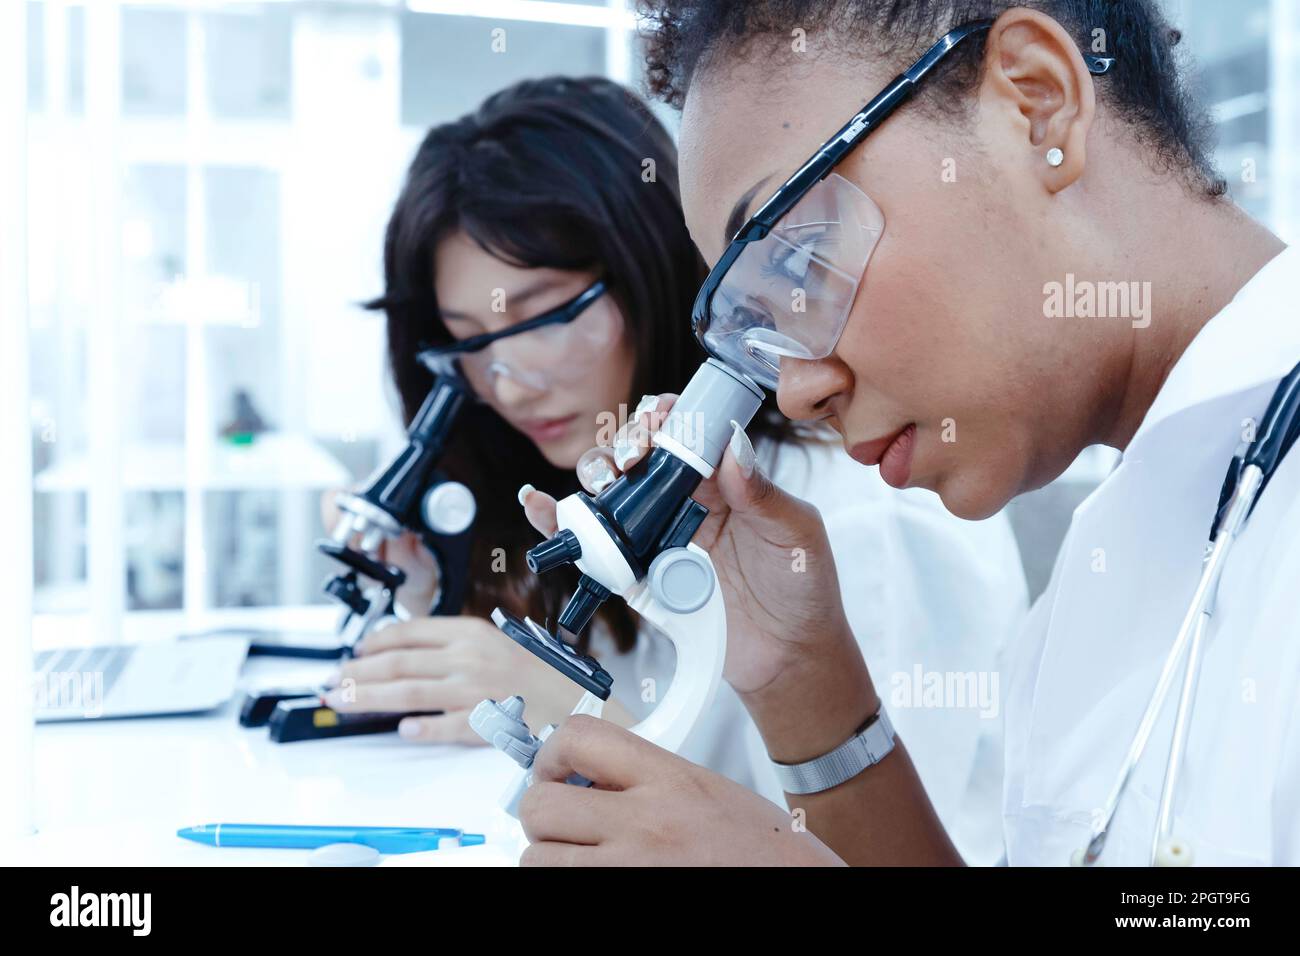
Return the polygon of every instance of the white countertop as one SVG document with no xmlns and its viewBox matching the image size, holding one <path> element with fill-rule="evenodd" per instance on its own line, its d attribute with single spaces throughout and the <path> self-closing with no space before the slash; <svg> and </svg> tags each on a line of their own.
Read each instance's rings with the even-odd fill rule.
<svg viewBox="0 0 1300 956">
<path fill-rule="evenodd" d="M 503 755 L 489 748 L 407 744 L 394 733 L 281 744 L 270 742 L 266 730 L 239 727 L 237 699 L 218 710 L 199 716 L 90 721 L 38 725 L 35 736 L 36 834 L 4 849 L 6 863 L 89 866 L 160 865 L 303 865 L 309 851 L 208 847 L 176 837 L 181 827 L 221 822 L 321 825 L 453 827 L 488 835 L 487 845 L 388 858 L 384 862 L 475 865 L 512 863 L 519 850 L 517 825 L 503 814 L 497 803 L 517 770 Z M 246 686 L 291 685 L 323 679 L 335 663 L 258 657 L 246 661 L 242 679 Z"/>
</svg>

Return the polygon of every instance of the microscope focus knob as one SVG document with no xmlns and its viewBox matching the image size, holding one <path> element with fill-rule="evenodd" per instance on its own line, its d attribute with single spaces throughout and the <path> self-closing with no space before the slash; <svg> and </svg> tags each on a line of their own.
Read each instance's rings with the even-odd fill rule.
<svg viewBox="0 0 1300 956">
<path fill-rule="evenodd" d="M 363 615 L 369 610 L 369 602 L 358 583 L 355 572 L 351 572 L 345 575 L 338 575 L 328 580 L 324 587 L 325 593 L 333 597 L 347 607 L 354 614 Z"/>
<path fill-rule="evenodd" d="M 435 486 L 426 493 L 421 506 L 421 516 L 428 528 L 436 534 L 452 536 L 460 534 L 470 527 L 476 515 L 476 502 L 470 489 L 460 482 L 446 481 Z"/>
<path fill-rule="evenodd" d="M 570 529 L 566 528 L 557 532 L 554 536 L 529 550 L 526 554 L 526 561 L 529 568 L 534 574 L 542 574 L 559 566 L 576 562 L 582 557 L 582 548 L 575 533 Z"/>
<path fill-rule="evenodd" d="M 715 585 L 714 571 L 708 559 L 702 554 L 684 547 L 666 549 L 651 562 L 647 577 L 648 585 L 655 600 L 674 613 L 684 614 L 693 612 L 704 606 L 711 596 Z"/>
<path fill-rule="evenodd" d="M 484 700 L 474 707 L 469 717 L 469 723 L 472 729 L 489 744 L 507 755 L 522 768 L 527 769 L 531 767 L 535 755 L 541 744 L 541 740 L 533 735 L 523 719 L 525 701 L 517 695 L 500 702 L 489 699 Z"/>
</svg>

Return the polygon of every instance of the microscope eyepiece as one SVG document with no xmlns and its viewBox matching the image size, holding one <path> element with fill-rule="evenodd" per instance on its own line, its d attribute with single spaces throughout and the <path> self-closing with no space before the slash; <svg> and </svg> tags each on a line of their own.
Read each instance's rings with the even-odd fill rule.
<svg viewBox="0 0 1300 956">
<path fill-rule="evenodd" d="M 531 572 L 541 574 L 563 565 L 574 563 L 582 557 L 582 548 L 575 533 L 567 528 L 560 531 L 550 539 L 535 546 L 526 553 L 526 562 Z"/>
</svg>

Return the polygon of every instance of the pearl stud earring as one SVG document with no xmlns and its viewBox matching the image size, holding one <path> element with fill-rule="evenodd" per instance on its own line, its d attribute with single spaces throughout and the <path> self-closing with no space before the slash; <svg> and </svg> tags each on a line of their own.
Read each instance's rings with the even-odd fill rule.
<svg viewBox="0 0 1300 956">
<path fill-rule="evenodd" d="M 1053 147 L 1047 151 L 1045 158 L 1049 166 L 1058 167 L 1062 164 L 1064 156 L 1062 150 L 1057 147 Z"/>
</svg>

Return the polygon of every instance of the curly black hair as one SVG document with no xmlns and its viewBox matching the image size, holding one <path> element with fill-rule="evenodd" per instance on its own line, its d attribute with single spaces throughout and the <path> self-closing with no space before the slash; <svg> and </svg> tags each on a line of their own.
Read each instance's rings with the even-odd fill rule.
<svg viewBox="0 0 1300 956">
<path fill-rule="evenodd" d="M 861 44 L 863 50 L 901 69 L 943 33 L 964 22 L 995 17 L 1013 7 L 1029 7 L 1052 17 L 1071 33 L 1084 51 L 1094 52 L 1098 37 L 1116 62 L 1098 88 L 1099 100 L 1128 124 L 1155 164 L 1181 175 L 1209 196 L 1224 195 L 1227 186 L 1210 161 L 1213 129 L 1206 112 L 1197 106 L 1188 90 L 1175 49 L 1181 34 L 1169 26 L 1155 0 L 639 0 L 646 54 L 647 84 L 650 93 L 680 109 L 693 76 L 701 65 L 717 57 L 742 54 L 756 41 L 789 41 L 793 30 L 833 32 L 837 42 Z M 985 36 L 978 35 L 952 52 L 951 61 L 924 90 L 919 102 L 933 112 L 965 108 L 966 94 L 978 83 Z"/>
</svg>

